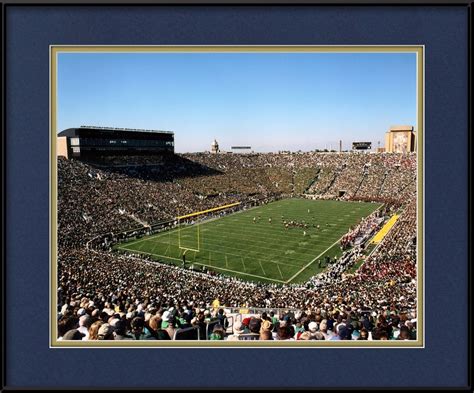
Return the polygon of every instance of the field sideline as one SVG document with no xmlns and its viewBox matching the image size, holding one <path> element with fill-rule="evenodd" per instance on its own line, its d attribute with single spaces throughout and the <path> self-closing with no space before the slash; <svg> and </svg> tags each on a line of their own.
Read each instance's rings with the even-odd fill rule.
<svg viewBox="0 0 474 393">
<path fill-rule="evenodd" d="M 179 248 L 179 243 L 186 248 L 200 250 L 186 252 L 186 266 L 195 265 L 204 266 L 208 269 L 248 280 L 283 284 L 303 282 L 324 269 L 318 267 L 318 261 L 328 255 L 332 258 L 340 255 L 339 239 L 354 225 L 381 206 L 377 203 L 298 199 L 282 200 L 196 224 L 149 236 L 117 245 L 116 248 L 122 251 L 148 255 L 155 259 L 172 263 L 181 266 L 183 250 Z M 309 225 L 307 229 L 296 227 L 286 229 L 282 220 L 304 222 Z M 198 243 L 198 225 L 199 227 L 199 246 Z"/>
</svg>

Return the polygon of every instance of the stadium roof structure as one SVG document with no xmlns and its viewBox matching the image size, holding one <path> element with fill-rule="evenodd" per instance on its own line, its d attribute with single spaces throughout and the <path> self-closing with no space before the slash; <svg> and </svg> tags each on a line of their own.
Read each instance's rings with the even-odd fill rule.
<svg viewBox="0 0 474 393">
<path fill-rule="evenodd" d="M 397 125 L 395 126 L 391 126 L 390 129 L 391 132 L 396 131 L 413 131 L 414 129 L 414 127 L 410 125 Z"/>
<path fill-rule="evenodd" d="M 174 131 L 161 130 L 141 129 L 123 128 L 111 127 L 89 126 L 82 125 L 78 128 L 71 128 L 61 131 L 57 136 L 76 136 L 75 131 L 79 129 L 93 129 L 108 132 L 122 131 L 129 132 L 161 133 L 170 134 L 174 135 Z"/>
</svg>

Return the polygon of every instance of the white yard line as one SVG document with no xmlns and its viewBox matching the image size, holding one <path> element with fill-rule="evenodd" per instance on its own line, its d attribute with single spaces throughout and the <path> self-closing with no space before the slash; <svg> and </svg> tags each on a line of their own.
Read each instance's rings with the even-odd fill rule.
<svg viewBox="0 0 474 393">
<path fill-rule="evenodd" d="M 285 262 L 286 261 L 280 262 L 276 262 L 269 259 L 268 260 L 264 258 L 260 257 L 255 259 L 262 260 L 267 263 L 279 264 L 284 265 L 295 267 L 299 267 L 302 265 L 297 265 Z M 228 252 L 224 251 L 218 251 L 206 249 L 202 249 L 201 252 L 214 252 L 219 254 L 223 254 L 236 257 L 241 257 L 241 255 Z M 132 248 L 133 249 L 127 248 L 128 244 L 126 244 L 118 249 L 125 250 L 130 252 L 143 253 L 148 253 L 143 251 Z M 219 247 L 228 248 L 235 250 L 241 251 L 244 253 L 248 252 L 248 249 L 244 249 L 233 247 L 219 245 Z M 152 252 L 158 244 L 167 245 L 167 243 L 159 241 L 156 241 L 154 247 L 153 245 Z M 284 259 L 294 260 L 290 257 L 281 256 L 280 258 L 286 258 Z M 173 243 L 172 246 L 174 247 L 178 247 L 178 245 Z M 157 255 L 156 253 L 152 255 Z M 245 262 L 244 265 L 245 268 Z"/>
<path fill-rule="evenodd" d="M 325 250 L 317 256 L 301 269 L 298 272 L 285 282 L 285 283 L 289 283 L 303 271 L 312 264 L 320 257 L 338 243 L 339 243 L 342 238 L 344 235 L 340 238 Z"/>
<path fill-rule="evenodd" d="M 193 262 L 193 264 L 199 265 L 212 268 L 213 269 L 221 270 L 234 273 L 234 274 L 245 275 L 258 278 L 264 279 L 268 281 L 272 281 L 281 283 L 285 283 L 285 281 L 273 279 L 266 277 L 261 276 L 248 273 L 244 273 L 240 271 L 236 271 L 229 269 L 218 267 L 197 262 Z M 182 262 L 181 261 L 183 260 L 177 258 L 159 255 L 146 252 L 141 252 L 139 253 L 155 256 L 161 258 L 167 259 L 171 259 Z"/>
<path fill-rule="evenodd" d="M 125 244 L 130 245 L 135 244 L 143 241 L 147 241 L 155 238 L 159 238 L 165 235 L 169 235 L 173 232 L 177 231 L 179 229 L 176 227 L 170 229 L 162 231 L 150 236 L 145 236 L 130 243 Z M 247 212 L 250 210 L 259 208 L 265 205 L 259 205 L 255 206 L 235 212 L 222 216 L 213 217 L 206 219 L 201 222 L 193 224 L 192 226 L 196 225 L 200 225 L 227 217 L 233 216 L 240 213 Z M 273 202 L 278 202 L 277 200 Z"/>
<path fill-rule="evenodd" d="M 266 273 L 264 269 L 263 268 L 263 264 L 262 266 L 261 260 L 259 260 L 260 266 L 265 276 L 266 276 Z"/>
<path fill-rule="evenodd" d="M 300 269 L 300 270 L 287 280 L 285 281 L 270 278 L 232 270 L 196 262 L 194 262 L 195 264 L 221 270 L 254 277 L 286 284 L 290 282 L 325 253 L 337 244 L 345 234 L 337 240 L 325 250 Z M 180 261 L 180 259 L 137 250 L 129 249 L 128 247 L 134 244 L 162 237 L 178 230 L 178 228 L 175 228 L 163 231 L 149 237 L 142 238 L 130 243 L 125 243 L 120 249 L 129 251 L 130 252 L 134 252 L 166 258 Z M 256 209 L 265 205 L 260 205 L 248 209 L 244 209 L 230 214 L 229 215 L 213 217 L 196 224 L 199 225 L 204 224 L 209 222 L 236 215 L 236 214 L 248 212 L 250 210 Z M 285 264 L 290 266 L 299 267 L 299 266 L 287 263 L 280 263 L 269 260 L 262 259 L 267 263 L 268 262 L 276 264 L 282 278 L 283 276 L 279 266 L 281 264 Z M 218 252 L 221 253 L 239 257 L 240 255 L 224 252 Z M 380 204 L 375 210 L 368 214 L 369 215 L 378 210 L 384 205 Z M 259 257 L 258 260 L 263 271 L 264 271 Z M 220 244 L 219 247 L 231 248 Z M 157 243 L 168 244 L 164 242 L 158 241 Z M 282 257 L 285 258 L 291 259 L 291 257 Z M 324 237 L 320 232 L 320 236 Z M 242 261 L 244 265 L 245 270 L 245 263 Z M 264 245 L 263 248 L 267 248 Z"/>
<path fill-rule="evenodd" d="M 212 238 L 223 240 L 225 242 L 214 242 L 206 241 L 206 246 L 217 246 L 220 248 L 227 248 L 233 250 L 240 250 L 245 251 L 251 248 L 264 249 L 275 251 L 275 247 L 269 247 L 263 246 L 261 241 L 253 241 L 246 238 L 245 240 L 248 246 L 246 250 L 226 245 L 232 242 L 229 236 L 220 236 L 213 233 Z M 288 238 L 282 234 L 281 236 L 267 236 L 263 231 L 262 234 L 254 234 L 253 238 L 258 238 L 258 237 L 267 239 L 276 240 L 277 243 L 281 244 L 281 241 L 288 240 Z M 119 248 L 128 248 L 133 245 L 140 242 L 145 242 L 152 239 L 152 237 L 148 237 L 129 243 L 124 243 L 123 246 L 119 246 Z M 325 236 L 323 232 L 318 232 L 317 243 L 324 243 L 326 239 L 332 236 Z M 165 236 L 157 237 L 157 235 L 153 236 L 158 243 L 169 244 L 165 241 L 161 241 L 158 239 L 164 239 Z M 293 237 L 289 243 L 304 241 L 304 238 L 297 239 Z M 299 254 L 309 256 L 315 255 L 314 254 L 298 250 Z M 283 255 L 279 258 L 292 260 L 292 258 Z M 246 232 L 234 232 L 237 237 Z M 171 242 L 171 245 L 178 247 L 178 244 Z M 234 254 L 228 252 L 229 256 Z M 137 247 L 139 251 L 142 247 Z M 317 244 L 309 244 L 313 246 Z M 280 250 L 283 252 L 287 250 Z M 206 252 L 206 249 L 202 250 Z M 308 241 L 311 243 L 311 240 Z"/>
<path fill-rule="evenodd" d="M 335 242 L 324 251 L 320 254 L 317 256 L 301 269 L 298 272 L 285 282 L 285 283 L 289 283 L 303 271 L 312 264 L 320 257 L 334 246 L 341 241 L 341 240 L 345 235 L 345 234 Z M 383 205 L 384 204 L 380 204 L 379 206 L 375 211 L 379 210 Z M 372 214 L 371 212 L 369 215 Z"/>
<path fill-rule="evenodd" d="M 278 264 L 277 263 L 277 267 L 280 274 L 281 278 L 283 278 L 283 275 L 280 268 Z"/>
<path fill-rule="evenodd" d="M 263 279 L 268 281 L 272 281 L 281 283 L 285 283 L 285 281 L 273 279 L 270 279 L 270 278 L 252 274 L 248 273 L 245 273 L 228 269 L 223 268 L 219 267 L 209 266 L 208 265 L 196 262 L 193 264 L 202 265 L 200 266 L 212 267 L 210 268 L 221 270 L 231 272 L 240 275 L 245 275 L 249 276 Z"/>
<path fill-rule="evenodd" d="M 261 205 L 257 206 L 231 213 L 223 216 L 219 216 L 213 217 L 206 219 L 199 223 L 197 223 L 199 225 L 204 224 L 224 218 L 234 216 L 240 213 L 244 213 L 254 209 L 257 209 L 267 205 Z M 156 234 L 147 237 L 147 236 L 132 242 L 125 244 L 132 245 L 140 242 L 162 237 L 162 236 L 169 235 L 173 232 L 177 231 L 179 229 L 175 227 L 171 229 L 162 231 Z M 358 202 L 340 201 L 339 202 L 356 203 Z M 381 209 L 379 208 L 384 204 L 380 204 L 376 210 Z M 320 217 L 326 218 L 325 214 Z M 271 203 L 279 202 L 280 201 L 275 201 Z M 196 223 L 192 225 L 193 227 Z M 269 231 L 264 231 L 267 232 Z"/>
</svg>

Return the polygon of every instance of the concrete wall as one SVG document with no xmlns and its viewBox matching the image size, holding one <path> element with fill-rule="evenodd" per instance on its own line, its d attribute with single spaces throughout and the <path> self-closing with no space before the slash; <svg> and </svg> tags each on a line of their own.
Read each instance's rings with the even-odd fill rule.
<svg viewBox="0 0 474 393">
<path fill-rule="evenodd" d="M 388 152 L 400 153 L 405 152 L 412 152 L 416 150 L 416 137 L 413 131 L 413 127 L 409 126 L 400 126 L 396 127 L 391 127 L 390 131 L 385 134 L 385 151 Z"/>
<path fill-rule="evenodd" d="M 62 156 L 66 158 L 68 158 L 67 138 L 68 137 L 57 137 L 56 149 L 57 151 L 57 156 Z"/>
</svg>

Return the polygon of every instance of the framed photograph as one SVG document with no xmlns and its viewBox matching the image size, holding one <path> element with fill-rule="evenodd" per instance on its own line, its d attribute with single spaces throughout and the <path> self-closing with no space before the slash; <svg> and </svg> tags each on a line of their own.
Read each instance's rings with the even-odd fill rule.
<svg viewBox="0 0 474 393">
<path fill-rule="evenodd" d="M 130 388 L 239 387 L 355 388 L 366 387 L 469 387 L 468 226 L 468 42 L 470 6 L 438 6 L 216 5 L 19 6 L 5 5 L 5 80 L 6 204 L 5 313 L 6 383 L 7 387 L 126 387 Z M 85 363 L 88 376 L 78 382 L 67 377 L 75 373 L 70 357 Z M 21 337 L 14 333 L 28 326 L 20 320 L 38 314 L 37 328 Z M 117 381 L 97 379 L 98 365 L 103 363 L 117 374 Z M 463 45 L 449 45 L 432 26 L 446 25 L 447 35 Z M 160 379 L 134 377 L 161 364 Z M 217 376 L 204 366 L 217 363 L 220 367 Z M 443 333 L 460 328 L 455 340 Z M 336 371 L 350 367 L 351 375 Z M 134 359 L 133 367 L 121 360 Z M 272 358 L 268 368 L 261 361 Z"/>
<path fill-rule="evenodd" d="M 423 347 L 423 47 L 212 46 L 51 47 L 51 255 L 51 346 L 233 346 L 398 346 Z M 145 129 L 96 125 L 71 126 L 77 123 L 91 124 L 102 113 L 120 123 L 143 122 Z M 379 116 L 367 124 L 367 107 L 385 109 L 384 118 L 398 118 L 378 131 Z M 146 119 L 164 118 L 174 131 L 152 130 Z M 110 284 L 111 276 L 120 277 L 113 288 Z M 112 326 L 125 324 L 119 335 Z"/>
</svg>

